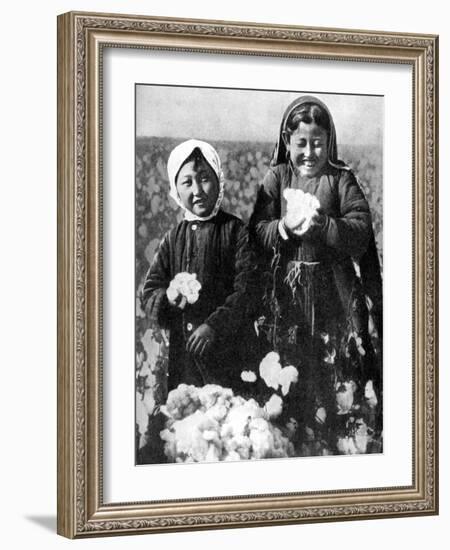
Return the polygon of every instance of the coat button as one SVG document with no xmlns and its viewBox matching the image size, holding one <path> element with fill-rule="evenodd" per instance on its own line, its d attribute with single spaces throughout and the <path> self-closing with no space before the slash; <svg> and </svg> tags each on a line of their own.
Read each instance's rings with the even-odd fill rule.
<svg viewBox="0 0 450 550">
<path fill-rule="evenodd" d="M 192 331 L 193 327 L 192 323 L 187 323 L 186 327 L 188 331 Z"/>
</svg>

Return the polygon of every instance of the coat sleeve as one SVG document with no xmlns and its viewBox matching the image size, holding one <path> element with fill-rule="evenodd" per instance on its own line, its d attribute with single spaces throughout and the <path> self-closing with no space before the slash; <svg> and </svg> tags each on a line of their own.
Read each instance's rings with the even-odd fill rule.
<svg viewBox="0 0 450 550">
<path fill-rule="evenodd" d="M 161 242 L 148 271 L 145 280 L 142 292 L 142 301 L 146 312 L 152 322 L 156 322 L 161 328 L 169 328 L 175 313 L 169 303 L 166 295 L 166 291 L 169 286 L 171 278 L 170 269 L 170 233 L 167 233 Z"/>
<path fill-rule="evenodd" d="M 254 254 L 249 244 L 249 235 L 247 229 L 243 224 L 239 224 L 236 237 L 236 249 L 234 260 L 234 273 L 233 290 L 227 297 L 224 303 L 215 310 L 205 321 L 222 339 L 235 334 L 245 321 L 249 321 L 256 307 L 258 287 L 257 282 L 257 268 Z"/>
<path fill-rule="evenodd" d="M 342 171 L 338 184 L 338 196 L 340 213 L 340 217 L 325 216 L 325 221 L 321 231 L 321 237 L 328 246 L 334 249 L 339 253 L 359 258 L 366 250 L 373 233 L 369 206 L 361 189 L 354 175 L 351 171 Z"/>
<path fill-rule="evenodd" d="M 280 181 L 276 173 L 270 168 L 259 186 L 254 210 L 249 223 L 250 236 L 258 248 L 262 248 L 264 252 L 272 252 L 279 242 L 281 238 L 278 230 L 278 226 L 281 215 Z"/>
</svg>

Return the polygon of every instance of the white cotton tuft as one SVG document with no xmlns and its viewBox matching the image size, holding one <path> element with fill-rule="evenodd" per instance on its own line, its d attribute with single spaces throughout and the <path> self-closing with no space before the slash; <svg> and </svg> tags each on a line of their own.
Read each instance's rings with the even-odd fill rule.
<svg viewBox="0 0 450 550">
<path fill-rule="evenodd" d="M 267 386 L 276 390 L 281 386 L 282 395 L 286 396 L 290 389 L 291 385 L 297 383 L 298 379 L 298 371 L 295 367 L 290 365 L 283 368 L 280 362 L 280 357 L 278 353 L 274 352 L 269 352 L 263 359 L 260 364 L 259 369 L 260 376 L 262 377 Z"/>
<path fill-rule="evenodd" d="M 297 383 L 298 379 L 298 370 L 293 366 L 287 366 L 283 368 L 279 374 L 279 383 L 281 386 L 282 395 L 286 396 L 289 392 L 291 385 Z"/>
<path fill-rule="evenodd" d="M 283 406 L 283 401 L 281 397 L 274 393 L 266 403 L 264 408 L 266 411 L 269 418 L 277 418 L 281 414 Z"/>
<path fill-rule="evenodd" d="M 241 374 L 241 378 L 244 382 L 248 382 L 251 383 L 255 382 L 257 378 L 255 373 L 252 371 L 242 371 Z"/>
<path fill-rule="evenodd" d="M 318 199 L 312 194 L 301 191 L 303 190 L 288 188 L 284 190 L 283 195 L 287 203 L 287 212 L 294 215 L 299 224 L 301 223 L 298 228 L 294 230 L 294 233 L 300 236 L 308 230 L 311 224 L 313 216 L 315 215 L 320 206 Z"/>
<path fill-rule="evenodd" d="M 336 383 L 336 401 L 338 409 L 337 415 L 347 414 L 352 408 L 354 400 L 354 393 L 356 390 L 356 386 L 355 382 L 351 380 L 352 381 L 341 382 Z"/>
<path fill-rule="evenodd" d="M 197 279 L 197 275 L 194 273 L 182 272 L 175 275 L 166 291 L 166 295 L 170 301 L 174 302 L 180 294 L 184 300 L 184 305 L 186 301 L 190 304 L 195 303 L 198 299 L 201 288 L 201 284 Z"/>
<path fill-rule="evenodd" d="M 287 437 L 267 419 L 267 412 L 253 399 L 247 400 L 240 396 L 235 396 L 231 389 L 215 385 L 208 385 L 199 388 L 182 384 L 170 392 L 164 410 L 167 417 L 165 429 L 160 432 L 160 436 L 164 443 L 164 451 L 169 461 L 179 463 L 188 462 L 246 460 L 260 458 L 292 456 L 294 451 L 291 443 Z M 277 400 L 282 401 L 279 396 L 274 396 L 273 403 Z"/>
<path fill-rule="evenodd" d="M 378 402 L 378 401 L 375 390 L 374 389 L 373 382 L 374 381 L 370 380 L 366 382 L 364 394 L 366 401 L 370 408 L 373 409 L 377 406 Z"/>
<path fill-rule="evenodd" d="M 280 362 L 280 357 L 278 353 L 274 352 L 269 352 L 263 359 L 260 364 L 259 369 L 260 376 L 262 377 L 267 386 L 277 390 L 279 386 L 279 377 L 282 368 Z"/>
</svg>

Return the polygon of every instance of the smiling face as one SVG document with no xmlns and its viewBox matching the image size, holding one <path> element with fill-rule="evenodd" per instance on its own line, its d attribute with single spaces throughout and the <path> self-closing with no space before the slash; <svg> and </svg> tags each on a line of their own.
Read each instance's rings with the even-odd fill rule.
<svg viewBox="0 0 450 550">
<path fill-rule="evenodd" d="M 200 217 L 205 217 L 210 215 L 217 201 L 219 193 L 219 185 L 217 177 L 214 171 L 202 156 L 199 155 L 185 162 L 179 171 L 176 180 L 176 187 L 179 198 L 184 207 L 194 214 Z"/>
<path fill-rule="evenodd" d="M 315 122 L 307 123 L 301 121 L 294 132 L 284 134 L 286 146 L 293 164 L 299 171 L 302 176 L 309 177 L 314 177 L 319 175 L 327 163 L 328 159 L 328 135 L 326 130 L 319 126 Z"/>
</svg>

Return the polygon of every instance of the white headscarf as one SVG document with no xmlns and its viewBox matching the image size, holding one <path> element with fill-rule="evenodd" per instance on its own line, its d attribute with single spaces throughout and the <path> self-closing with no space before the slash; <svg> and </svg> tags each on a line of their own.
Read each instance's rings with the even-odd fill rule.
<svg viewBox="0 0 450 550">
<path fill-rule="evenodd" d="M 167 165 L 168 174 L 170 185 L 170 195 L 185 212 L 184 216 L 187 221 L 206 221 L 214 217 L 217 213 L 223 200 L 224 190 L 224 177 L 219 156 L 214 148 L 209 143 L 193 139 L 183 142 L 173 149 L 169 157 Z M 176 187 L 176 177 L 183 164 L 196 148 L 199 149 L 207 162 L 213 170 L 217 177 L 219 185 L 219 191 L 216 203 L 211 213 L 207 216 L 202 217 L 194 214 L 183 205 L 179 197 Z"/>
</svg>

